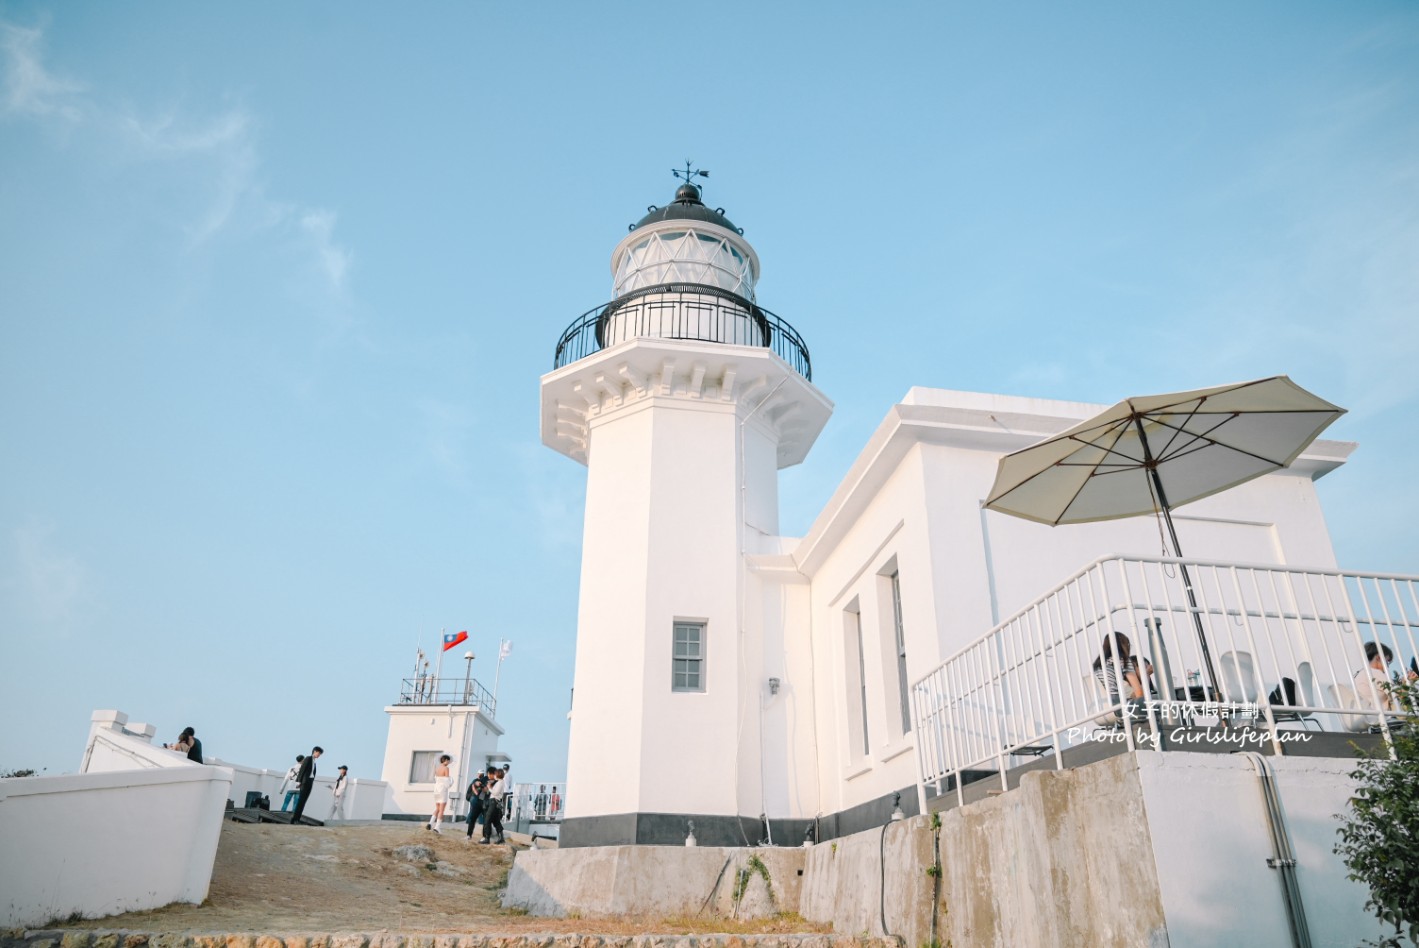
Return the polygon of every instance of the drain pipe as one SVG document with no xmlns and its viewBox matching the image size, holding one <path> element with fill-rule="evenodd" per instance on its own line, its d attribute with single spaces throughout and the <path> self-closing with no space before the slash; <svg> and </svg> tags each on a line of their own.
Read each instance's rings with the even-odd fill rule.
<svg viewBox="0 0 1419 948">
<path fill-rule="evenodd" d="M 1267 859 L 1268 867 L 1279 870 L 1292 943 L 1297 948 L 1311 948 L 1312 944 L 1306 919 L 1296 872 L 1296 861 L 1275 781 L 1274 771 L 1269 761 L 1259 753 L 1249 752 L 1243 754 L 1251 763 L 1259 778 L 1272 844 L 1273 856 Z"/>
</svg>

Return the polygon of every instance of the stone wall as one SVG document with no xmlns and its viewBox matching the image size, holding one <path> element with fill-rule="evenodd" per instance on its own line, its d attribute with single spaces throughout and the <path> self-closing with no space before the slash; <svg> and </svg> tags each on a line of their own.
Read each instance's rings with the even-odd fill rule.
<svg viewBox="0 0 1419 948">
<path fill-rule="evenodd" d="M 534 915 L 560 917 L 576 914 L 587 917 L 639 914 L 668 916 L 707 914 L 741 918 L 769 917 L 780 911 L 796 912 L 799 905 L 805 850 L 801 848 L 753 848 L 638 846 L 616 846 L 553 850 L 529 850 L 516 853 L 502 905 L 524 909 Z"/>
<path fill-rule="evenodd" d="M 606 936 L 558 933 L 471 934 L 331 933 L 280 934 L 224 933 L 187 933 L 152 935 L 129 931 L 77 931 L 0 929 L 0 948 L 901 948 L 894 940 L 820 934 L 731 935 L 727 934 Z"/>
</svg>

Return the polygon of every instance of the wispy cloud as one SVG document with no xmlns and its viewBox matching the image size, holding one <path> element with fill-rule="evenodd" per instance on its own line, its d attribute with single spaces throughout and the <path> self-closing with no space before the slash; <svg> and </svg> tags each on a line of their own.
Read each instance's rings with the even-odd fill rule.
<svg viewBox="0 0 1419 948">
<path fill-rule="evenodd" d="M 301 214 L 299 222 L 301 230 L 307 235 L 312 251 L 321 265 L 329 286 L 333 291 L 340 292 L 344 289 L 346 273 L 350 267 L 351 255 L 334 241 L 335 214 L 328 211 L 306 211 Z"/>
<path fill-rule="evenodd" d="M 190 247 L 199 248 L 240 223 L 250 232 L 296 235 L 299 239 L 272 241 L 272 246 L 287 246 L 337 299 L 346 291 L 353 257 L 336 239 L 336 212 L 268 194 L 260 178 L 261 159 L 258 120 L 244 108 L 227 106 L 204 113 L 172 108 L 146 111 L 128 104 L 113 104 L 83 82 L 51 73 L 43 62 L 43 30 L 0 22 L 0 52 L 5 86 L 0 94 L 0 116 L 86 129 L 97 143 L 94 152 L 103 160 L 128 160 L 143 164 L 165 163 L 174 172 L 183 172 L 196 199 L 181 227 Z"/>
<path fill-rule="evenodd" d="M 251 116 L 241 109 L 229 109 L 212 116 L 193 118 L 170 113 L 155 117 L 147 117 L 127 112 L 116 113 L 111 119 L 127 153 L 146 162 L 201 163 L 204 186 L 201 213 L 185 227 L 194 245 L 203 243 L 223 230 L 243 203 L 250 205 L 255 219 L 277 222 L 286 214 L 262 206 L 267 202 L 257 183 L 258 160 L 255 125 Z"/>
<path fill-rule="evenodd" d="M 0 115 L 51 116 L 72 122 L 81 119 L 80 96 L 85 87 L 79 82 L 53 75 L 44 67 L 40 52 L 42 33 L 39 29 L 29 29 L 0 22 L 0 50 L 4 53 L 3 91 L 0 95 Z"/>
</svg>

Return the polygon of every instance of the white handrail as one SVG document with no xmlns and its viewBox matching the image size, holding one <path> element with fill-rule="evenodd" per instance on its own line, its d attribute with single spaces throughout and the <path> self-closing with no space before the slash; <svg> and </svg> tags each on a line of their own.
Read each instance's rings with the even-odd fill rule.
<svg viewBox="0 0 1419 948">
<path fill-rule="evenodd" d="M 1297 738 L 1280 726 L 1306 718 L 1337 724 L 1358 714 L 1378 720 L 1377 729 L 1389 741 L 1389 721 L 1395 716 L 1373 676 L 1365 673 L 1367 642 L 1389 649 L 1397 661 L 1389 670 L 1402 672 L 1419 652 L 1419 576 L 1169 558 L 1111 556 L 1094 561 L 912 683 L 921 784 L 937 795 L 951 788 L 964 801 L 963 775 L 968 771 L 996 772 L 1007 790 L 1015 750 L 1051 746 L 1058 768 L 1064 768 L 1067 749 L 1090 739 L 1094 719 L 1113 710 L 1123 724 L 1120 744 L 1164 750 L 1163 728 L 1213 719 L 1223 729 L 1240 717 L 1278 753 L 1285 741 Z M 1097 707 L 1083 688 L 1106 634 L 1126 633 L 1135 656 L 1152 660 L 1151 689 L 1132 710 L 1119 695 Z M 1284 678 L 1298 679 L 1300 666 L 1309 665 L 1319 694 L 1329 694 L 1329 683 L 1358 688 L 1358 707 L 1271 705 L 1268 697 Z M 1247 681 L 1239 695 L 1219 680 L 1215 689 L 1174 675 L 1203 667 L 1203 638 L 1214 655 L 1234 654 L 1231 668 L 1249 663 L 1258 701 L 1246 701 Z M 1184 564 L 1193 578 L 1195 606 L 1184 595 L 1180 573 Z M 1125 671 L 1116 655 L 1113 678 L 1122 683 Z"/>
</svg>

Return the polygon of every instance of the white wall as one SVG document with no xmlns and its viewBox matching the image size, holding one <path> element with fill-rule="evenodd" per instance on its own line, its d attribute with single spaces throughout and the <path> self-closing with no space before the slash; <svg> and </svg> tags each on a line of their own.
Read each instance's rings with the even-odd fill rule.
<svg viewBox="0 0 1419 948">
<path fill-rule="evenodd" d="M 452 757 L 450 803 L 446 811 L 450 817 L 463 813 L 466 808 L 463 792 L 473 773 L 485 768 L 491 755 L 496 754 L 502 729 L 475 705 L 395 705 L 384 708 L 390 719 L 381 781 L 353 780 L 350 791 L 358 796 L 346 798 L 347 819 L 379 818 L 381 813 L 427 817 L 434 811 L 434 784 L 409 782 L 413 753 L 420 750 L 447 753 Z M 307 812 L 320 819 L 329 809 L 335 767 L 331 766 L 326 785 L 319 782 Z"/>
<path fill-rule="evenodd" d="M 794 685 L 814 682 L 822 812 L 835 812 L 913 784 L 917 776 L 911 736 L 902 737 L 894 715 L 897 675 L 891 656 L 892 621 L 880 574 L 894 563 L 900 571 L 909 678 L 916 680 L 1092 560 L 1108 554 L 1160 555 L 1158 524 L 1148 517 L 1052 528 L 983 509 L 1000 456 L 1070 426 L 1102 406 L 913 388 L 907 400 L 890 411 L 807 536 L 792 547 L 792 560 L 811 586 L 810 613 L 788 616 L 789 625 L 811 625 L 812 644 L 798 650 Z M 1312 478 L 1339 466 L 1351 446 L 1326 441 L 1292 467 L 1186 506 L 1174 515 L 1184 552 L 1189 558 L 1334 567 L 1334 555 Z M 870 750 L 865 756 L 853 744 L 861 729 L 853 688 L 858 662 L 845 629 L 845 611 L 855 603 L 863 637 Z"/>
<path fill-rule="evenodd" d="M 96 712 L 85 759 L 90 771 L 76 775 L 0 779 L 0 925 L 37 926 L 76 914 L 88 918 L 162 906 L 177 901 L 199 903 L 206 897 L 225 808 L 234 775 L 228 768 L 198 765 L 149 743 L 153 730 L 140 726 L 137 734 L 124 733 L 125 716 L 118 712 Z"/>
<path fill-rule="evenodd" d="M 1291 946 L 1279 874 L 1265 863 L 1273 851 L 1258 777 L 1245 755 L 1147 752 L 1136 754 L 1160 890 L 1171 943 L 1176 946 L 1226 944 L 1284 948 Z M 1296 873 L 1313 945 L 1350 945 L 1381 935 L 1377 921 L 1363 909 L 1368 890 L 1346 878 L 1346 868 L 1333 851 L 1341 814 L 1355 786 L 1346 774 L 1354 768 L 1354 760 L 1295 757 L 1269 757 L 1297 863 Z"/>
<path fill-rule="evenodd" d="M 768 629 L 742 554 L 761 554 L 777 543 L 777 469 L 800 459 L 831 410 L 820 394 L 770 353 L 756 348 L 642 339 L 598 353 L 543 379 L 544 441 L 589 463 L 568 778 L 577 793 L 567 801 L 567 818 L 647 812 L 758 816 L 770 792 L 765 741 L 784 740 L 784 723 L 776 723 L 778 737 L 759 733 L 768 705 L 766 662 L 783 665 L 782 623 Z M 677 620 L 705 622 L 704 692 L 672 692 L 672 627 Z M 771 792 L 784 799 L 788 784 L 780 777 Z M 614 760 L 621 779 L 607 779 L 607 760 Z"/>
<path fill-rule="evenodd" d="M 255 768 L 210 757 L 207 764 L 226 767 L 233 772 L 233 780 L 230 799 L 236 807 L 245 806 L 247 791 L 257 791 L 268 797 L 273 811 L 281 810 L 284 797 L 280 790 L 287 770 L 278 771 Z M 379 820 L 384 811 L 387 787 L 384 781 L 352 777 L 347 777 L 341 820 Z M 333 801 L 333 788 L 338 772 L 338 764 L 323 754 L 318 763 L 319 770 L 304 815 L 324 822 L 330 814 Z M 293 782 L 286 789 L 295 789 Z"/>
<path fill-rule="evenodd" d="M 899 570 L 903 597 L 903 621 L 910 675 L 935 655 L 936 599 L 932 586 L 926 517 L 923 512 L 922 467 L 918 455 L 909 453 L 872 496 L 812 577 L 811 610 L 819 740 L 818 753 L 823 795 L 819 810 L 797 814 L 804 817 L 841 811 L 917 782 L 913 733 L 903 733 L 900 714 L 894 626 L 888 572 Z M 867 751 L 860 746 L 862 709 L 858 674 L 859 658 L 853 641 L 861 636 L 861 666 L 865 672 Z"/>
</svg>

